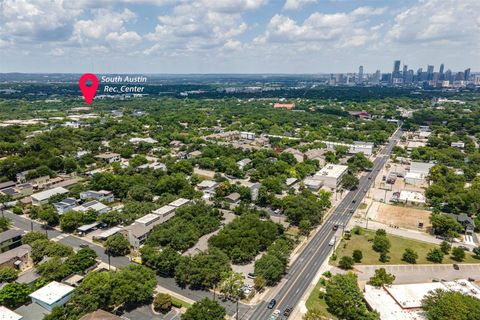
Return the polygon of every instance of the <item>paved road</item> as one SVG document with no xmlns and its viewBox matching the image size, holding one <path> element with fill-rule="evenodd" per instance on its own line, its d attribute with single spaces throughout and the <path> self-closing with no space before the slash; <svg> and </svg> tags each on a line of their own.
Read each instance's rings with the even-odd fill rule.
<svg viewBox="0 0 480 320">
<path fill-rule="evenodd" d="M 278 302 L 274 309 L 284 310 L 288 307 L 294 308 L 299 302 L 302 296 L 313 280 L 319 268 L 328 256 L 333 247 L 327 243 L 334 237 L 335 232 L 331 229 L 335 225 L 345 226 L 362 201 L 366 193 L 375 180 L 375 178 L 388 159 L 391 152 L 401 135 L 401 131 L 399 129 L 390 139 L 386 147 L 381 150 L 374 162 L 372 171 L 360 178 L 358 189 L 349 192 L 338 206 L 313 237 L 297 259 L 288 270 L 287 281 L 273 297 Z M 259 320 L 268 320 L 274 310 L 266 308 L 268 301 L 264 301 L 251 314 L 247 315 L 246 319 Z"/>
</svg>

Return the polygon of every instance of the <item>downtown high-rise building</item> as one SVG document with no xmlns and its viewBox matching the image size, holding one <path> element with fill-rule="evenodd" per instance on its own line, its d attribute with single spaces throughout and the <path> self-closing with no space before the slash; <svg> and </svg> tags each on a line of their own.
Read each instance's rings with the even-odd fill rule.
<svg viewBox="0 0 480 320">
<path fill-rule="evenodd" d="M 359 66 L 358 76 L 357 83 L 361 83 L 363 82 L 364 72 L 364 68 L 361 64 L 361 66 Z"/>
</svg>

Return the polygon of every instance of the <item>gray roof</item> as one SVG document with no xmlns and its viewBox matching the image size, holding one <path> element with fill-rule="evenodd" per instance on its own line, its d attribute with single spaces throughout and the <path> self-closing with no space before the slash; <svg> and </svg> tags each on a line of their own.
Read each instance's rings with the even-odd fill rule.
<svg viewBox="0 0 480 320">
<path fill-rule="evenodd" d="M 12 229 L 0 233 L 0 243 L 9 240 L 18 236 L 22 236 L 24 232 L 24 231 L 20 230 Z"/>
<path fill-rule="evenodd" d="M 0 264 L 2 264 L 14 258 L 22 256 L 29 252 L 31 252 L 31 248 L 30 246 L 25 244 L 0 254 Z"/>
<path fill-rule="evenodd" d="M 11 181 L 7 181 L 7 182 L 0 183 L 0 190 L 3 189 L 15 186 L 15 182 Z"/>
</svg>

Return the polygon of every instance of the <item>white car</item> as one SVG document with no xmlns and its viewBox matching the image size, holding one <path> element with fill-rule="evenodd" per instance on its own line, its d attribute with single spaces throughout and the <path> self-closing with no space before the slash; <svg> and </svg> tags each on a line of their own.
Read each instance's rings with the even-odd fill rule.
<svg viewBox="0 0 480 320">
<path fill-rule="evenodd" d="M 276 320 L 279 316 L 281 312 L 279 311 L 281 310 L 276 309 L 273 313 L 269 319 L 270 320 Z"/>
</svg>

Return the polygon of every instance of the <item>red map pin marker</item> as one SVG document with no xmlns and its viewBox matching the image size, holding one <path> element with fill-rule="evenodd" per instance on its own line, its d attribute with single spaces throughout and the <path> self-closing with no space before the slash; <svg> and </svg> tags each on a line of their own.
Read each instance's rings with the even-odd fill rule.
<svg viewBox="0 0 480 320">
<path fill-rule="evenodd" d="M 95 74 L 87 73 L 81 76 L 79 80 L 79 86 L 82 93 L 87 104 L 89 106 L 92 102 L 97 90 L 99 81 Z M 87 81 L 91 81 L 91 85 L 87 87 Z"/>
</svg>

